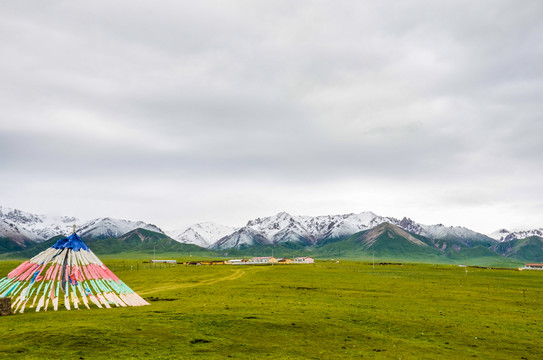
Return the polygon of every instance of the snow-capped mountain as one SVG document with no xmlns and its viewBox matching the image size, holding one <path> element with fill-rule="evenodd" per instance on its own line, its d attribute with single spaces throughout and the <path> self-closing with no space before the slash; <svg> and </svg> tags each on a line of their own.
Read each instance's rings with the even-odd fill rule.
<svg viewBox="0 0 543 360">
<path fill-rule="evenodd" d="M 177 241 L 182 243 L 193 244 L 203 247 L 209 247 L 220 239 L 235 232 L 238 228 L 218 224 L 211 222 L 203 222 L 191 226 L 182 230 L 167 231 L 167 235 Z"/>
<path fill-rule="evenodd" d="M 399 219 L 377 215 L 372 212 L 365 212 L 354 214 L 315 216 L 297 216 L 282 212 L 277 215 L 251 220 L 241 229 L 207 222 L 193 225 L 180 231 L 168 232 L 168 235 L 177 241 L 218 250 L 288 242 L 296 242 L 306 245 L 313 245 L 325 239 L 343 238 L 365 230 L 371 229 L 383 223 L 390 223 L 410 232 L 436 240 L 447 239 L 460 240 L 469 244 L 474 241 L 495 241 L 486 236 L 462 227 L 448 227 L 441 224 L 435 225 L 420 224 L 408 218 Z M 43 241 L 57 235 L 67 235 L 71 233 L 73 224 L 78 225 L 77 231 L 84 238 L 97 238 L 119 237 L 137 228 L 141 228 L 164 234 L 159 227 L 144 222 L 107 218 L 100 218 L 88 221 L 82 221 L 74 217 L 68 217 L 37 215 L 14 209 L 0 207 L 0 238 L 7 238 L 22 246 L 29 241 Z M 527 232 L 503 233 L 495 239 L 509 239 L 525 237 L 532 235 L 543 236 L 543 229 Z"/>
<path fill-rule="evenodd" d="M 543 227 L 538 229 L 524 230 L 520 230 L 510 231 L 506 229 L 501 229 L 494 232 L 488 235 L 490 237 L 501 242 L 527 238 L 533 236 L 537 236 L 543 238 Z"/>
<path fill-rule="evenodd" d="M 243 246 L 252 246 L 256 244 L 276 244 L 284 242 L 300 242 L 306 245 L 312 245 L 325 239 L 347 237 L 361 231 L 370 229 L 380 224 L 388 222 L 416 234 L 436 240 L 453 238 L 461 240 L 480 241 L 493 241 L 486 236 L 462 227 L 447 227 L 441 224 L 435 225 L 427 225 L 419 224 L 410 219 L 406 218 L 399 220 L 395 218 L 379 216 L 371 212 L 354 213 L 341 215 L 312 216 L 295 216 L 282 212 L 274 216 L 254 219 L 248 222 L 246 226 L 232 234 L 224 237 L 209 248 L 218 249 L 239 248 Z"/>
<path fill-rule="evenodd" d="M 427 237 L 434 240 L 451 239 L 478 241 L 493 241 L 488 236 L 460 226 L 450 226 L 448 227 L 442 224 L 430 225 L 419 224 L 408 218 L 404 218 L 400 221 L 394 218 L 392 223 L 410 232 Z"/>
<path fill-rule="evenodd" d="M 375 226 L 390 219 L 381 217 L 369 212 L 364 212 L 359 214 L 331 215 L 313 217 L 307 216 L 295 216 L 282 212 L 274 216 L 252 220 L 247 223 L 246 227 L 260 233 L 273 244 L 289 241 L 299 241 L 309 244 L 313 244 L 324 238 L 330 238 L 351 235 L 355 233 Z"/>
<path fill-rule="evenodd" d="M 158 227 L 139 221 L 132 221 L 108 218 L 101 218 L 88 221 L 82 221 L 74 217 L 64 216 L 58 216 L 38 215 L 22 211 L 17 209 L 13 209 L 0 206 L 0 237 L 8 238 L 14 241 L 21 243 L 28 241 L 40 242 L 58 235 L 69 235 L 73 230 L 73 224 L 77 225 L 77 230 L 80 235 L 87 238 L 95 238 L 118 237 L 137 228 L 141 228 L 157 232 L 164 233 Z"/>
<path fill-rule="evenodd" d="M 0 226 L 0 236 L 8 237 L 13 239 L 18 238 L 35 241 L 43 241 L 57 235 L 65 235 L 70 233 L 73 225 L 79 221 L 77 218 L 65 216 L 55 216 L 39 215 L 33 214 L 19 210 L 0 206 L 0 223 L 4 224 Z"/>
<path fill-rule="evenodd" d="M 12 243 L 14 248 L 25 248 L 27 242 L 31 241 L 33 240 L 29 240 L 36 235 L 29 232 L 24 229 L 22 229 L 10 222 L 0 219 L 0 241 L 2 238 L 7 239 Z"/>
<path fill-rule="evenodd" d="M 256 231 L 249 227 L 242 227 L 236 231 L 232 234 L 224 237 L 209 247 L 210 249 L 214 250 L 218 250 L 235 248 L 237 249 L 259 245 L 266 245 L 271 244 L 271 241 L 263 236 L 260 232 Z"/>
<path fill-rule="evenodd" d="M 164 232 L 159 228 L 157 226 L 140 221 L 132 221 L 119 219 L 107 218 L 100 218 L 89 221 L 85 223 L 77 230 L 80 236 L 84 238 L 101 239 L 113 237 L 113 238 L 117 238 L 135 229 L 139 228 L 164 234 Z"/>
</svg>

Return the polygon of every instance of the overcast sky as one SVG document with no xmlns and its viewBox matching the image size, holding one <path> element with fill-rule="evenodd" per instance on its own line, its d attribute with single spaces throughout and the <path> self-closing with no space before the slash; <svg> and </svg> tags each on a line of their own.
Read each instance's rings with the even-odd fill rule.
<svg viewBox="0 0 543 360">
<path fill-rule="evenodd" d="M 247 220 L 284 211 L 299 215 L 319 215 L 371 211 L 383 216 L 408 217 L 425 224 L 461 225 L 485 233 L 504 227 L 543 227 L 543 1 L 506 1 L 228 1 L 87 1 L 43 1 L 1 2 L 0 16 L 0 205 L 37 213 L 71 215 L 84 219 L 106 216 L 151 222 L 166 229 L 179 228 L 204 220 L 241 227 Z"/>
</svg>

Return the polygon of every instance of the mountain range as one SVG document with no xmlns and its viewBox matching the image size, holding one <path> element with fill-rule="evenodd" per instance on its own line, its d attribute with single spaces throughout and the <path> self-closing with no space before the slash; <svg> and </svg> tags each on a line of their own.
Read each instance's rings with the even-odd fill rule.
<svg viewBox="0 0 543 360">
<path fill-rule="evenodd" d="M 506 229 L 501 229 L 488 235 L 492 238 L 501 242 L 505 242 L 518 239 L 522 239 L 534 236 L 543 237 L 543 228 L 538 228 L 540 229 L 520 230 L 514 231 L 510 231 Z"/>
<path fill-rule="evenodd" d="M 55 236 L 71 234 L 74 223 L 79 225 L 77 232 L 88 241 L 93 241 L 93 246 L 101 248 L 105 252 L 109 250 L 115 252 L 141 249 L 149 247 L 143 239 L 148 238 L 157 247 L 177 251 L 188 250 L 183 245 L 197 246 L 188 251 L 204 248 L 214 251 L 226 252 L 245 251 L 258 252 L 259 248 L 272 247 L 285 250 L 300 249 L 325 256 L 339 254 L 354 256 L 365 254 L 369 251 L 380 256 L 402 255 L 420 257 L 434 257 L 447 256 L 451 258 L 467 255 L 490 256 L 496 255 L 532 261 L 543 258 L 543 228 L 519 231 L 500 230 L 488 235 L 482 234 L 460 226 L 424 225 L 407 218 L 400 219 L 380 216 L 370 212 L 320 216 L 297 216 L 282 212 L 277 215 L 249 220 L 245 226 L 238 228 L 221 225 L 210 222 L 201 223 L 176 231 L 164 231 L 157 226 L 140 221 L 131 221 L 105 217 L 86 221 L 82 221 L 74 217 L 37 215 L 15 209 L 0 207 L 0 253 L 24 250 Z"/>
<path fill-rule="evenodd" d="M 193 244 L 206 248 L 210 247 L 218 240 L 235 232 L 238 228 L 213 223 L 211 222 L 205 222 L 196 224 L 189 227 L 178 230 L 169 231 L 168 235 L 180 243 Z"/>
<path fill-rule="evenodd" d="M 334 215 L 312 217 L 308 216 L 295 216 L 282 212 L 274 216 L 250 220 L 247 225 L 220 239 L 209 248 L 219 250 L 234 248 L 240 248 L 257 245 L 273 245 L 286 242 L 297 242 L 307 245 L 314 245 L 326 239 L 345 238 L 361 231 L 370 229 L 384 223 L 389 223 L 416 234 L 437 240 L 453 238 L 468 241 L 494 241 L 490 237 L 462 227 L 447 227 L 441 224 L 437 225 L 427 225 L 419 224 L 408 218 L 399 219 L 380 216 L 370 212 L 364 212 L 356 214 Z"/>
<path fill-rule="evenodd" d="M 86 221 L 82 221 L 75 217 L 61 216 L 38 215 L 15 209 L 0 206 L 0 253 L 9 250 L 21 250 L 35 243 L 39 243 L 59 235 L 67 235 L 71 233 L 75 224 L 79 224 L 77 230 L 80 236 L 87 239 L 94 239 L 117 238 L 133 230 L 140 228 L 164 234 L 162 230 L 154 225 L 145 223 L 141 221 L 133 221 L 109 218 L 108 217 L 95 219 Z"/>
</svg>

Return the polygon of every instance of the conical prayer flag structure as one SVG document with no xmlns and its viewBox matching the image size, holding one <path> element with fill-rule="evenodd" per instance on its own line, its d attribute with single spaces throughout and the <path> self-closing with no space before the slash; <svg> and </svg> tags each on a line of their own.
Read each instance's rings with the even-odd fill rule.
<svg viewBox="0 0 543 360">
<path fill-rule="evenodd" d="M 149 304 L 123 282 L 101 262 L 98 258 L 74 231 L 73 235 L 59 240 L 51 247 L 23 263 L 13 270 L 4 278 L 0 279 L 0 297 L 13 297 L 12 306 L 13 311 L 22 313 L 27 305 L 38 312 L 42 309 L 46 311 L 51 303 L 54 310 L 58 310 L 59 302 L 64 304 L 65 308 L 69 310 L 73 307 L 78 310 L 81 303 L 88 309 L 90 302 L 100 308 L 109 308 L 113 306 L 140 306 Z"/>
</svg>

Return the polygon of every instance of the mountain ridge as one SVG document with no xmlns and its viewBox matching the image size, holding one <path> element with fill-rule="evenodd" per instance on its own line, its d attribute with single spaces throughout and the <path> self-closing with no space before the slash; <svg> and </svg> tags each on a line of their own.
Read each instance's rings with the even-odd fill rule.
<svg viewBox="0 0 543 360">
<path fill-rule="evenodd" d="M 139 221 L 116 219 L 108 217 L 98 218 L 83 222 L 74 217 L 37 215 L 18 210 L 0 206 L 0 253 L 23 250 L 44 239 L 45 235 L 68 235 L 73 229 L 73 222 L 82 224 L 77 231 L 86 240 L 118 239 L 137 229 L 141 229 L 161 234 L 169 239 L 160 241 L 168 246 L 176 247 L 175 243 L 197 245 L 214 251 L 239 250 L 255 247 L 255 249 L 282 245 L 286 249 L 316 249 L 328 244 L 346 239 L 362 232 L 374 229 L 378 231 L 385 229 L 388 235 L 404 239 L 412 245 L 420 241 L 433 249 L 438 249 L 440 253 L 459 254 L 473 248 L 481 248 L 480 253 L 492 252 L 507 256 L 518 256 L 523 259 L 530 257 L 529 248 L 538 253 L 538 240 L 533 240 L 527 245 L 517 242 L 499 246 L 500 242 L 505 243 L 518 240 L 522 235 L 538 236 L 543 234 L 543 228 L 521 232 L 498 231 L 502 235 L 496 239 L 461 226 L 429 225 L 420 224 L 407 217 L 400 219 L 378 215 L 370 211 L 336 215 L 308 216 L 292 215 L 286 212 L 280 212 L 271 216 L 248 220 L 246 225 L 238 228 L 207 222 L 195 224 L 177 231 L 167 232 L 155 225 Z M 118 248 L 126 249 L 125 240 Z M 515 250 L 511 250 L 516 243 L 525 245 L 516 245 Z M 381 232 L 376 238 L 383 236 Z"/>
<path fill-rule="evenodd" d="M 231 248 L 238 248 L 242 246 L 252 246 L 254 242 L 251 236 L 258 238 L 257 244 L 276 244 L 284 242 L 298 242 L 308 245 L 313 245 L 325 239 L 347 237 L 361 231 L 370 229 L 382 223 L 390 223 L 410 232 L 436 240 L 455 239 L 462 241 L 482 242 L 486 243 L 496 241 L 485 235 L 459 226 L 447 227 L 441 224 L 433 225 L 426 225 L 417 223 L 410 219 L 405 217 L 401 220 L 391 217 L 383 217 L 371 212 L 354 213 L 338 215 L 312 216 L 294 216 L 282 211 L 275 215 L 263 218 L 258 218 L 248 221 L 246 225 L 235 232 L 218 240 L 209 248 L 224 250 Z"/>
<path fill-rule="evenodd" d="M 490 234 L 489 233 L 489 237 L 493 238 L 501 242 L 506 242 L 514 240 L 522 239 L 534 236 L 543 237 L 543 226 L 542 228 L 532 229 L 523 229 L 510 231 L 506 229 L 500 229 Z"/>
<path fill-rule="evenodd" d="M 154 225 L 139 221 L 134 221 L 119 219 L 108 217 L 99 218 L 83 221 L 75 217 L 62 216 L 39 215 L 15 209 L 0 206 L 0 238 L 9 239 L 13 246 L 17 246 L 21 249 L 26 248 L 29 244 L 42 242 L 59 235 L 67 236 L 72 232 L 74 224 L 79 224 L 77 231 L 84 239 L 94 239 L 114 237 L 118 237 L 128 232 L 138 228 L 142 228 L 160 233 L 164 233 L 161 229 Z"/>
<path fill-rule="evenodd" d="M 168 231 L 167 234 L 172 238 L 181 243 L 185 243 L 194 244 L 203 247 L 209 247 L 215 243 L 215 242 L 223 237 L 235 232 L 239 228 L 214 223 L 212 222 L 203 222 L 192 225 L 187 228 L 183 228 L 180 230 L 176 230 Z"/>
</svg>

